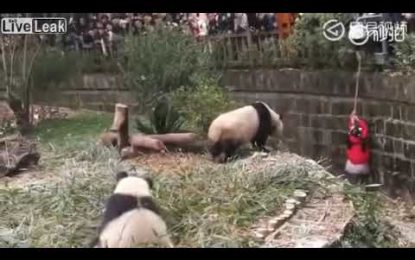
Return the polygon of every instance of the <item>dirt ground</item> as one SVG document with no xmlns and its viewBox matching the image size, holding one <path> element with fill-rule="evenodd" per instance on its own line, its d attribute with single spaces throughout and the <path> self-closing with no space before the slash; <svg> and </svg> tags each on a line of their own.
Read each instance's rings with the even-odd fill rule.
<svg viewBox="0 0 415 260">
<path fill-rule="evenodd" d="M 150 169 L 156 173 L 161 173 L 176 174 L 181 175 L 185 173 L 188 173 L 195 169 L 203 163 L 204 165 L 209 164 L 214 165 L 206 156 L 200 154 L 182 153 L 167 153 L 165 154 L 143 154 L 138 157 L 131 160 L 134 165 Z"/>
</svg>

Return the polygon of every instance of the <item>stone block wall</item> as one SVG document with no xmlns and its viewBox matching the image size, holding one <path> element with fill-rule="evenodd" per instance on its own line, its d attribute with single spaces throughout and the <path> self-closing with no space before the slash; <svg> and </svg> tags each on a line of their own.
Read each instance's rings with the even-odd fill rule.
<svg viewBox="0 0 415 260">
<path fill-rule="evenodd" d="M 68 82 L 59 86 L 60 91 L 52 91 L 34 92 L 34 101 L 39 104 L 58 105 L 73 108 L 84 108 L 103 111 L 113 111 L 115 103 L 119 102 L 127 104 L 134 108 L 137 104 L 133 93 L 132 93 L 122 85 L 121 79 L 117 76 L 101 74 L 95 74 L 93 75 L 85 75 L 81 78 L 75 78 Z"/>
<path fill-rule="evenodd" d="M 335 169 L 340 171 L 344 167 L 345 159 L 347 124 L 348 117 L 353 108 L 353 100 L 356 81 L 354 72 L 330 71 L 304 71 L 288 69 L 284 70 L 231 70 L 227 72 L 225 79 L 225 85 L 232 91 L 235 98 L 244 103 L 248 103 L 258 100 L 264 101 L 284 115 L 285 126 L 285 141 L 292 151 L 313 159 L 326 158 L 331 160 Z M 360 90 L 358 104 L 358 113 L 369 121 L 372 140 L 372 157 L 373 181 L 383 183 L 390 195 L 397 195 L 403 192 L 410 191 L 415 195 L 415 76 L 393 76 L 388 74 L 376 73 L 367 74 L 362 73 L 360 83 Z"/>
</svg>

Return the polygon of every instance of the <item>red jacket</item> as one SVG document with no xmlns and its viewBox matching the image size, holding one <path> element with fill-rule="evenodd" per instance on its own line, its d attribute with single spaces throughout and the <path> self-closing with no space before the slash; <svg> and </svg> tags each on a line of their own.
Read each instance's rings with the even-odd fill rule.
<svg viewBox="0 0 415 260">
<path fill-rule="evenodd" d="M 353 122 L 352 117 L 350 117 L 348 127 L 349 132 L 348 136 L 348 140 L 347 157 L 353 164 L 364 164 L 369 162 L 370 157 L 368 139 L 369 141 L 369 133 L 368 124 L 366 120 L 362 119 L 358 119 L 355 127 Z M 359 136 L 352 135 L 352 131 L 356 126 L 360 132 Z"/>
</svg>

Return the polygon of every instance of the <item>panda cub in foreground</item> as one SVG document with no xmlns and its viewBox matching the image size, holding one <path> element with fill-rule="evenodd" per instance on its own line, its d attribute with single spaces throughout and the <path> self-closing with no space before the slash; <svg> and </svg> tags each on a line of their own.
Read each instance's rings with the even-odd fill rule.
<svg viewBox="0 0 415 260">
<path fill-rule="evenodd" d="M 224 162 L 235 153 L 236 149 L 245 144 L 250 142 L 255 147 L 265 150 L 264 147 L 269 136 L 272 135 L 278 137 L 282 137 L 284 125 L 283 127 L 282 117 L 274 111 L 264 102 L 257 102 L 222 114 L 213 120 L 209 128 L 208 135 L 208 139 L 212 144 L 210 150 L 211 155 L 214 161 Z"/>
<path fill-rule="evenodd" d="M 98 238 L 94 242 L 92 246 L 102 248 L 126 248 L 137 247 L 144 244 L 157 244 L 169 247 L 174 247 L 167 233 L 167 227 L 160 215 L 160 212 L 151 194 L 152 183 L 151 179 L 143 178 L 134 176 L 130 176 L 125 172 L 121 172 L 116 175 L 117 184 L 113 194 L 108 200 L 100 229 Z"/>
</svg>

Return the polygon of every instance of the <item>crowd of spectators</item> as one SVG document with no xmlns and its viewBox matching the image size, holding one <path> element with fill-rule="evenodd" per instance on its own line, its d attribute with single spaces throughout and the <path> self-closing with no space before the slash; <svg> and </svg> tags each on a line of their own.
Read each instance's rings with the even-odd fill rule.
<svg viewBox="0 0 415 260">
<path fill-rule="evenodd" d="M 158 26 L 170 27 L 192 35 L 198 39 L 208 36 L 227 34 L 237 34 L 249 31 L 271 32 L 276 33 L 278 25 L 281 21 L 277 21 L 275 13 L 85 13 L 69 14 L 68 21 L 68 33 L 61 36 L 52 35 L 44 36 L 51 45 L 58 46 L 63 46 L 64 50 L 88 51 L 97 50 L 105 55 L 111 54 L 117 51 L 123 38 L 126 34 L 144 34 L 152 30 Z M 409 22 L 411 32 L 413 29 L 413 13 L 408 14 L 393 14 L 393 20 L 399 20 L 404 19 Z M 283 24 L 280 29 L 283 29 L 285 25 Z M 359 16 L 363 14 L 355 14 Z"/>
<path fill-rule="evenodd" d="M 86 14 L 75 14 L 69 18 L 68 28 L 68 32 L 62 40 L 63 47 L 68 50 L 90 50 L 99 49 L 105 54 L 115 50 L 119 41 L 127 34 L 144 34 L 149 31 L 153 30 L 157 26 L 164 26 L 178 29 L 190 34 L 197 38 L 203 37 L 209 35 L 229 33 L 241 33 L 248 30 L 255 31 L 274 31 L 276 27 L 275 18 L 275 14 L 271 13 L 124 13 L 120 14 L 110 13 L 105 13 L 95 14 L 90 13 Z"/>
</svg>

